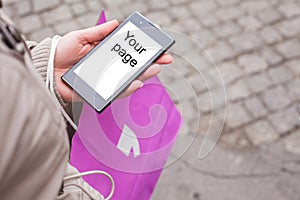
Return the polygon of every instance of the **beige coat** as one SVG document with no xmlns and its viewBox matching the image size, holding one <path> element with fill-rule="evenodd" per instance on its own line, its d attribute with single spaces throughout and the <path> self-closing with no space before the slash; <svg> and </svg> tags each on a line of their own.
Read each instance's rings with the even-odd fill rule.
<svg viewBox="0 0 300 200">
<path fill-rule="evenodd" d="M 51 39 L 47 39 L 39 44 L 34 43 L 30 43 L 31 55 L 27 52 L 23 55 L 7 47 L 4 42 L 0 39 L 0 105 L 0 200 L 41 200 L 68 199 L 91 199 L 90 196 L 94 194 L 95 199 L 102 199 L 102 196 L 91 188 L 79 178 L 68 182 L 72 184 L 82 185 L 90 190 L 91 195 L 83 194 L 81 187 L 68 188 L 64 188 L 64 194 L 58 197 L 58 194 L 61 188 L 64 176 L 79 173 L 76 169 L 72 167 L 68 164 L 69 143 L 66 128 L 65 122 L 60 112 L 60 106 L 59 102 L 64 103 L 57 92 L 56 97 L 47 90 L 44 82 L 50 49 L 51 43 Z M 11 23 L 1 14 L 0 20 Z"/>
<path fill-rule="evenodd" d="M 33 67 L 29 55 L 22 55 L 10 49 L 0 40 L 0 91 L 1 95 L 0 112 L 0 192 L 1 200 L 36 199 L 55 199 L 61 186 L 68 158 L 68 141 L 64 121 L 59 111 L 59 104 L 51 94 L 46 90 L 41 78 Z"/>
</svg>

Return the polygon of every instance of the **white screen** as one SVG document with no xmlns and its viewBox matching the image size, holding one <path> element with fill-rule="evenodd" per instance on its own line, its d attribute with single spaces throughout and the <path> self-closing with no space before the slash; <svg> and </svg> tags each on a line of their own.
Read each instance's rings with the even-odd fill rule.
<svg viewBox="0 0 300 200">
<path fill-rule="evenodd" d="M 140 68 L 163 47 L 131 22 L 127 22 L 120 30 L 93 53 L 78 67 L 74 71 L 75 73 L 97 92 L 100 96 L 106 100 L 117 90 Z"/>
</svg>

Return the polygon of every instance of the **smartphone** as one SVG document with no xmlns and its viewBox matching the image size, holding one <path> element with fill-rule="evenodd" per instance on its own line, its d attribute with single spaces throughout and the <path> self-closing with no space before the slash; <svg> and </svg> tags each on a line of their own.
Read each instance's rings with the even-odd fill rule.
<svg viewBox="0 0 300 200">
<path fill-rule="evenodd" d="M 175 43 L 175 40 L 168 35 L 139 13 L 135 11 L 120 25 L 85 56 L 62 76 L 62 80 L 71 87 L 89 104 L 99 113 L 100 113 L 121 93 L 158 58 Z"/>
</svg>

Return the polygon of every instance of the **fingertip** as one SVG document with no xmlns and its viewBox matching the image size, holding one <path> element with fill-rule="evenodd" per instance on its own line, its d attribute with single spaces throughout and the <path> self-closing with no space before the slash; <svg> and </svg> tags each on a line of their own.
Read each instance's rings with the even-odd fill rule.
<svg viewBox="0 0 300 200">
<path fill-rule="evenodd" d="M 119 23 L 115 18 L 114 20 L 108 21 L 105 23 L 98 25 L 98 27 L 103 27 L 103 26 L 115 28 L 116 27 L 120 24 Z"/>
<path fill-rule="evenodd" d="M 142 81 L 138 80 L 134 80 L 133 84 L 132 82 L 133 88 L 139 88 L 143 87 L 144 83 Z"/>
<path fill-rule="evenodd" d="M 85 29 L 81 30 L 78 31 L 80 38 L 89 43 L 97 43 L 100 41 L 113 31 L 119 24 L 120 23 L 116 20 L 112 20 L 105 23 Z"/>
<path fill-rule="evenodd" d="M 129 86 L 120 96 L 120 98 L 128 96 L 132 94 L 138 89 L 142 87 L 143 87 L 143 82 L 139 80 L 134 80 Z"/>
<path fill-rule="evenodd" d="M 165 58 L 166 62 L 173 63 L 174 59 L 170 54 L 165 54 Z"/>
<path fill-rule="evenodd" d="M 153 72 L 150 74 L 152 74 L 156 75 L 160 73 L 162 68 L 161 65 L 157 64 L 153 64 L 151 67 L 151 69 L 149 69 Z"/>
<path fill-rule="evenodd" d="M 163 54 L 156 62 L 156 63 L 161 64 L 171 64 L 173 61 L 173 57 L 169 54 Z"/>
<path fill-rule="evenodd" d="M 108 22 L 114 24 L 116 25 L 119 25 L 119 21 L 115 19 Z"/>
</svg>

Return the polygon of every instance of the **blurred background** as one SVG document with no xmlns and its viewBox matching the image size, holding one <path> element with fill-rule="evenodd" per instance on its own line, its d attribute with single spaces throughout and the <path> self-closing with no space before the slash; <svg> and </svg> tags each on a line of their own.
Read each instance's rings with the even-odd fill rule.
<svg viewBox="0 0 300 200">
<path fill-rule="evenodd" d="M 105 7 L 107 18 L 123 20 L 134 11 L 140 12 L 164 28 L 168 28 L 178 41 L 171 51 L 176 61 L 171 65 L 164 67 L 160 77 L 183 116 L 184 121 L 171 156 L 154 193 L 153 199 L 218 200 L 252 200 L 279 199 L 300 200 L 300 135 L 299 122 L 300 105 L 300 0 L 150 0 L 112 0 L 4 0 L 4 10 L 18 25 L 29 40 L 40 41 L 44 38 L 58 34 L 62 35 L 70 31 L 92 26 L 96 23 L 100 10 Z M 214 147 L 211 153 L 201 159 L 201 145 L 205 142 Z M 217 145 L 213 143 L 218 140 Z"/>
</svg>

